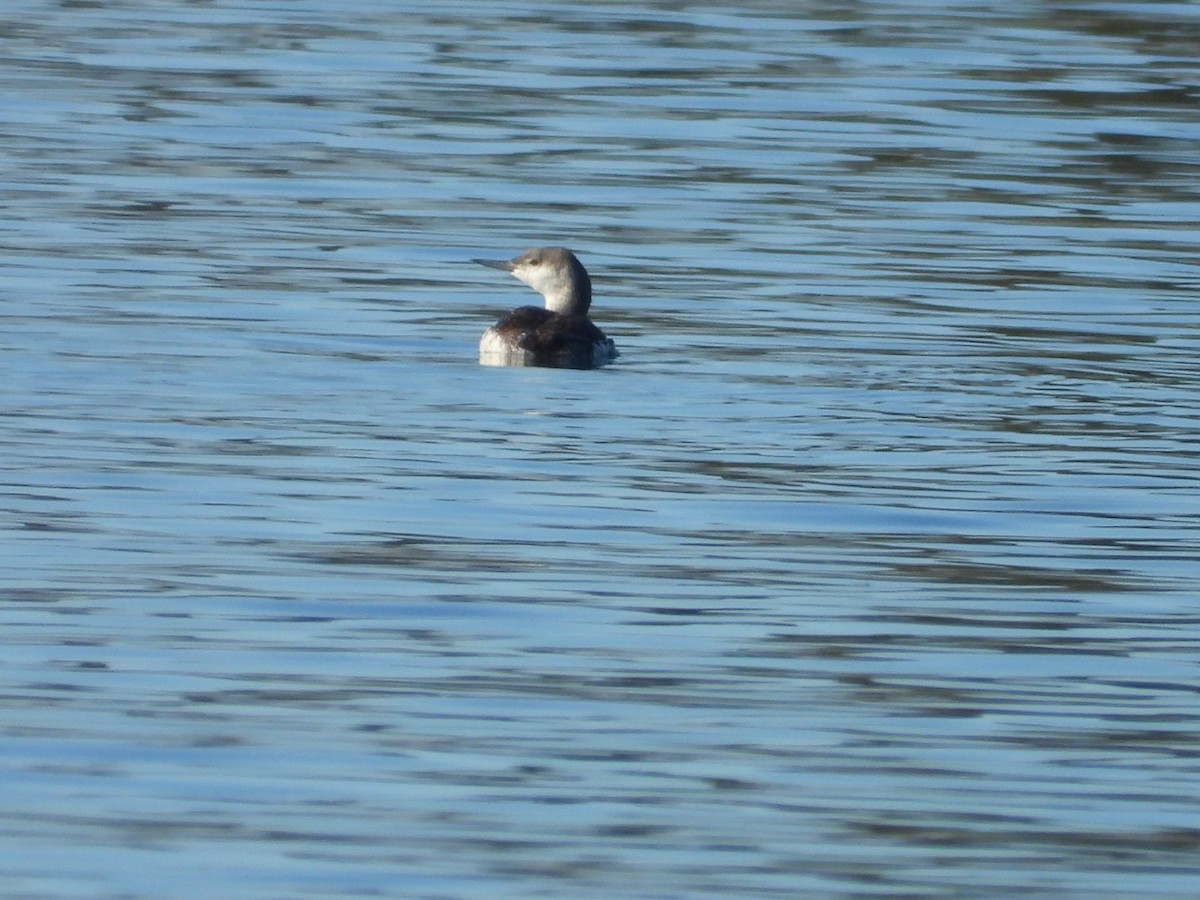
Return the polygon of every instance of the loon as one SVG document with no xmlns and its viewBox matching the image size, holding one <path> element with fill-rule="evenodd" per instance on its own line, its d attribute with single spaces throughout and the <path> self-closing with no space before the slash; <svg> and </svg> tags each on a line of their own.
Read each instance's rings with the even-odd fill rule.
<svg viewBox="0 0 1200 900">
<path fill-rule="evenodd" d="M 522 306 L 505 315 L 484 333 L 480 342 L 480 361 L 491 363 L 578 368 L 601 366 L 619 356 L 615 345 L 587 316 L 591 301 L 591 282 L 587 271 L 572 252 L 562 247 L 532 248 L 510 260 L 472 259 L 477 264 L 507 271 L 543 296 L 546 307 Z"/>
</svg>

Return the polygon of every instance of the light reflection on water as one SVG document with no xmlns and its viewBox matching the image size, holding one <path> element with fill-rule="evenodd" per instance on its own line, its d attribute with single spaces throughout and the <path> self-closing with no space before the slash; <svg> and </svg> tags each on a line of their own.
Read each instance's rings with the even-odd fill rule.
<svg viewBox="0 0 1200 900">
<path fill-rule="evenodd" d="M 1195 10 L 1188 4 L 742 4 L 736 9 L 619 3 L 407 9 L 313 2 L 277 7 L 44 4 L 4 29 L 7 97 L 3 308 L 5 594 L 3 882 L 13 895 L 699 896 L 943 893 L 1189 894 L 1200 836 L 1194 769 L 1197 510 Z M 532 294 L 476 273 L 466 260 L 553 242 L 577 249 L 597 284 L 593 316 L 623 349 L 616 365 L 592 372 L 479 367 L 474 354 L 481 329 Z"/>
</svg>

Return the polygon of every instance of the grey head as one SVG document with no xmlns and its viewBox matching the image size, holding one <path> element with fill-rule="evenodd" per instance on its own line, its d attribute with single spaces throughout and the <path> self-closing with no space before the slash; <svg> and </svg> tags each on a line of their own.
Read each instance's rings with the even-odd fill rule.
<svg viewBox="0 0 1200 900">
<path fill-rule="evenodd" d="M 568 315 L 587 315 L 591 300 L 591 283 L 587 271 L 571 251 L 561 247 L 533 248 L 510 260 L 472 259 L 475 263 L 507 271 L 543 296 L 546 309 Z"/>
</svg>

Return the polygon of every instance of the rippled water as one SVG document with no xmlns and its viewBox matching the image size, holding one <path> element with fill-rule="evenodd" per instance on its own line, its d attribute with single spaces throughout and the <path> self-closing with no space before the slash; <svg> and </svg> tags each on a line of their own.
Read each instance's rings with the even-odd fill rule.
<svg viewBox="0 0 1200 900">
<path fill-rule="evenodd" d="M 1200 242 L 1200 6 L 1181 2 L 597 3 L 572 4 L 94 3 L 30 3 L 0 27 L 4 119 L 0 373 L 3 377 L 0 890 L 5 896 L 786 897 L 821 895 L 1195 895 L 1200 874 L 1198 650 Z M 465 261 L 549 242 L 575 248 L 597 285 L 593 316 L 623 350 L 615 365 L 593 372 L 479 367 L 474 346 L 483 327 L 533 294 Z"/>
</svg>

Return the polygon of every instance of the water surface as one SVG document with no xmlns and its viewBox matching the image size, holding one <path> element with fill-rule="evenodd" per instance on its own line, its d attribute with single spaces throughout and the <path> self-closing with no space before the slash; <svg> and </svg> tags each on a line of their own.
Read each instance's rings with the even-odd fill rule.
<svg viewBox="0 0 1200 900">
<path fill-rule="evenodd" d="M 34 2 L 0 30 L 5 115 L 0 327 L 3 602 L 0 881 L 5 896 L 784 897 L 807 896 L 1194 895 L 1200 870 L 1196 640 L 1200 519 L 1197 262 L 1200 8 L 1181 2 L 740 3 L 390 4 Z M 595 280 L 594 317 L 623 351 L 616 365 L 593 371 L 479 367 L 475 341 L 499 314 L 533 295 L 466 262 L 540 244 L 572 246 Z"/>
</svg>

